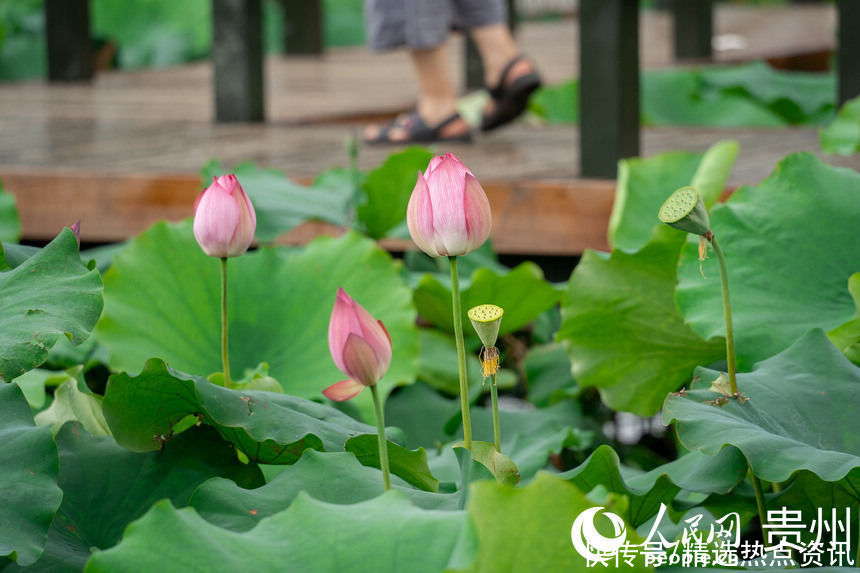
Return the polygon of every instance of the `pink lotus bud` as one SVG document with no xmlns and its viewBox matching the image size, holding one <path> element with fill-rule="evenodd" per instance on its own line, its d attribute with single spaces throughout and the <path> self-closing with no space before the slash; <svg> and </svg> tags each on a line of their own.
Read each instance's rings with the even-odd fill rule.
<svg viewBox="0 0 860 573">
<path fill-rule="evenodd" d="M 390 365 L 392 354 L 391 339 L 383 323 L 374 319 L 363 307 L 352 299 L 343 289 L 339 287 L 332 313 L 329 328 L 329 345 L 331 354 L 337 367 L 350 378 L 335 384 L 322 391 L 324 395 L 335 401 L 342 401 L 355 397 L 365 386 L 373 386 L 384 376 Z"/>
<path fill-rule="evenodd" d="M 488 239 L 492 225 L 492 213 L 485 193 L 477 179 L 454 155 L 449 153 L 431 160 L 424 174 L 419 172 L 417 182 L 409 201 L 407 209 L 407 224 L 413 240 L 419 248 L 431 256 L 450 256 L 467 254 L 482 245 Z"/>
<path fill-rule="evenodd" d="M 72 231 L 76 238 L 78 246 L 80 249 L 81 236 L 80 231 L 81 225 L 81 221 L 77 220 L 74 224 L 70 226 L 70 230 Z"/>
<path fill-rule="evenodd" d="M 220 258 L 240 256 L 247 250 L 253 239 L 256 226 L 256 217 L 254 208 L 234 174 L 229 174 L 214 178 L 212 184 L 200 194 L 195 202 L 193 230 L 197 242 L 207 255 Z"/>
</svg>

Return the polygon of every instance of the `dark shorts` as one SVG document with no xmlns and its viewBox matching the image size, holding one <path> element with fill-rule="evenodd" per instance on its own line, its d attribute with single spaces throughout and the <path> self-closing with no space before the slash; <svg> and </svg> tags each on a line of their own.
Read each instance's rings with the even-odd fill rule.
<svg viewBox="0 0 860 573">
<path fill-rule="evenodd" d="M 434 47 L 444 43 L 451 29 L 467 29 L 499 23 L 506 21 L 506 3 L 502 0 L 365 0 L 365 17 L 369 47 L 373 50 L 378 51 L 402 47 L 417 49 Z"/>
</svg>

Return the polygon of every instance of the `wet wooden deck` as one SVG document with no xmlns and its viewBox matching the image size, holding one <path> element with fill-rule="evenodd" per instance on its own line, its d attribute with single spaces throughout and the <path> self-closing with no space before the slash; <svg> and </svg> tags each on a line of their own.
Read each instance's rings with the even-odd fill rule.
<svg viewBox="0 0 860 573">
<path fill-rule="evenodd" d="M 389 115 L 410 107 L 416 95 L 408 56 L 403 52 L 373 55 L 362 49 L 335 50 L 320 58 L 270 58 L 267 62 L 267 124 L 213 125 L 211 66 L 206 61 L 173 69 L 102 73 L 92 85 L 47 85 L 39 82 L 0 86 L 0 176 L 19 201 L 25 237 L 46 238 L 71 218 L 83 218 L 84 239 L 110 242 L 133 234 L 160 218 L 179 219 L 189 215 L 201 167 L 212 158 L 228 166 L 246 160 L 281 169 L 294 178 L 305 179 L 327 168 L 348 164 L 343 141 L 371 117 Z M 448 145 L 443 150 L 457 153 L 486 185 L 497 218 L 495 241 L 502 252 L 545 254 L 576 253 L 587 247 L 605 248 L 605 230 L 615 183 L 578 179 L 578 133 L 576 127 L 535 126 L 521 123 L 484 137 L 472 145 Z M 748 44 L 743 51 L 717 53 L 716 61 L 734 61 L 832 49 L 836 15 L 831 5 L 800 6 L 782 10 L 720 5 L 715 17 L 715 33 L 742 35 Z M 677 149 L 702 150 L 721 138 L 737 138 L 743 149 L 730 184 L 758 183 L 788 153 L 819 148 L 815 129 L 732 130 L 689 128 L 646 128 L 642 135 L 642 155 Z M 576 20 L 523 25 L 519 38 L 522 49 L 536 60 L 547 83 L 573 78 L 578 68 Z M 671 18 L 660 13 L 642 12 L 641 59 L 644 67 L 671 66 Z M 364 148 L 359 159 L 362 169 L 380 164 L 391 148 Z M 450 55 L 455 77 L 461 78 L 462 43 L 453 41 Z M 860 169 L 860 159 L 827 157 L 827 161 Z M 303 241 L 308 232 L 293 236 Z"/>
</svg>

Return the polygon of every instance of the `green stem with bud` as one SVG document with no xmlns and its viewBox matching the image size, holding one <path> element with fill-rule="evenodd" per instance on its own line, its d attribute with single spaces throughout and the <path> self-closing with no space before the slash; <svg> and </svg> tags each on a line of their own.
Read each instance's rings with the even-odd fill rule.
<svg viewBox="0 0 860 573">
<path fill-rule="evenodd" d="M 460 509 L 465 508 L 468 485 L 470 478 L 472 459 L 471 451 L 472 447 L 472 432 L 469 405 L 469 391 L 466 364 L 465 348 L 463 335 L 462 318 L 459 285 L 459 279 L 456 256 L 449 256 L 452 287 L 452 299 L 454 330 L 457 351 L 462 418 L 465 450 L 461 460 L 461 481 L 458 505 Z"/>
<path fill-rule="evenodd" d="M 455 338 L 457 351 L 461 405 L 465 449 L 471 452 L 472 446 L 472 432 L 469 407 L 469 389 L 467 375 L 465 350 L 463 332 L 458 273 L 456 256 L 449 256 L 450 267 L 451 271 L 453 316 Z"/>
<path fill-rule="evenodd" d="M 222 329 L 221 344 L 222 364 L 224 379 L 224 385 L 228 388 L 232 386 L 229 362 L 228 312 L 227 293 L 227 258 L 222 256 L 221 261 L 221 317 Z"/>
<path fill-rule="evenodd" d="M 387 444 L 385 434 L 384 413 L 378 393 L 377 385 L 372 385 L 371 389 L 374 405 L 378 437 L 380 463 L 380 467 L 382 471 L 384 488 L 386 491 L 391 489 L 390 480 L 390 474 Z"/>
<path fill-rule="evenodd" d="M 727 364 L 730 389 L 733 395 L 737 394 L 738 390 L 736 378 L 736 367 L 732 317 L 726 261 L 723 252 L 717 239 L 712 235 L 710 239 L 718 260 L 720 270 L 722 298 L 726 331 Z"/>
</svg>

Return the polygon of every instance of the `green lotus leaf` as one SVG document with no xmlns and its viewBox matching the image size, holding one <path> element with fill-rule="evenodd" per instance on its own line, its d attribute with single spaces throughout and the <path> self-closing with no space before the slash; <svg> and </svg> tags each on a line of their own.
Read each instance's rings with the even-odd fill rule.
<svg viewBox="0 0 860 573">
<path fill-rule="evenodd" d="M 418 343 L 411 292 L 399 275 L 399 265 L 372 241 L 351 232 L 339 238 L 320 238 L 301 250 L 263 249 L 229 261 L 230 362 L 234 379 L 241 379 L 243 370 L 254 370 L 262 361 L 269 363 L 269 375 L 279 381 L 287 393 L 307 398 L 321 397 L 323 389 L 345 377 L 331 359 L 328 344 L 328 325 L 338 287 L 343 287 L 354 299 L 385 324 L 392 339 L 393 355 L 390 369 L 379 385 L 383 397 L 396 385 L 414 381 L 417 361 Z M 194 240 L 189 222 L 173 225 L 157 224 L 131 242 L 116 258 L 106 274 L 106 311 L 97 328 L 97 338 L 111 350 L 111 365 L 115 370 L 138 371 L 149 357 L 163 358 L 178 370 L 204 376 L 221 370 L 220 345 L 220 261 L 204 255 Z M 372 421 L 372 406 L 369 391 L 354 399 Z"/>
<path fill-rule="evenodd" d="M 2 182 L 0 180 L 0 243 L 16 243 L 20 240 L 21 234 L 21 225 L 14 195 L 4 190 Z"/>
<path fill-rule="evenodd" d="M 579 489 L 560 478 L 541 472 L 531 484 L 521 488 L 485 481 L 472 483 L 467 509 L 474 523 L 478 544 L 477 562 L 467 570 L 476 572 L 519 571 L 565 572 L 586 570 L 586 561 L 574 548 L 571 542 L 571 526 L 580 513 L 594 506 Z M 649 571 L 653 569 L 643 567 L 641 558 L 636 560 L 635 566 L 623 569 L 630 571 Z M 628 538 L 632 544 L 638 543 L 635 531 L 628 525 L 626 529 Z M 606 509 L 615 513 L 624 507 L 623 500 L 618 500 L 618 507 L 611 505 Z"/>
<path fill-rule="evenodd" d="M 286 510 L 261 520 L 251 531 L 233 532 L 208 523 L 191 509 L 176 510 L 168 501 L 158 503 L 141 519 L 128 528 L 122 542 L 113 549 L 94 554 L 87 567 L 88 572 L 186 571 L 191 566 L 202 570 L 245 571 L 281 570 L 286 571 L 338 571 L 347 573 L 371 570 L 381 573 L 398 571 L 437 572 L 471 557 L 473 549 L 461 541 L 470 528 L 466 512 L 444 511 L 426 511 L 413 506 L 402 493 L 393 491 L 371 500 L 349 505 L 337 505 L 315 500 L 302 492 Z"/>
<path fill-rule="evenodd" d="M 58 466 L 57 446 L 48 427 L 36 427 L 28 404 L 21 390 L 17 385 L 0 383 L 0 449 L 0 516 L 0 556 L 8 556 L 19 565 L 26 566 L 35 562 L 41 555 L 47 541 L 50 526 L 63 497 L 63 491 L 57 486 Z"/>
<path fill-rule="evenodd" d="M 13 269 L 0 273 L 0 300 L 4 301 L 0 309 L 0 382 L 11 380 L 43 363 L 50 349 L 61 336 L 66 336 L 74 344 L 79 344 L 88 338 L 102 311 L 102 282 L 98 272 L 87 268 L 79 257 L 76 238 L 69 229 L 65 229 L 51 243 Z"/>
<path fill-rule="evenodd" d="M 255 487 L 262 484 L 262 475 L 256 464 L 245 465 L 238 461 L 233 450 L 210 428 L 195 428 L 179 436 L 159 452 L 133 453 L 118 445 L 111 437 L 92 437 L 77 423 L 65 424 L 57 436 L 60 465 L 58 484 L 62 489 L 62 502 L 51 526 L 45 551 L 32 568 L 39 571 L 81 571 L 94 550 L 108 549 L 119 541 L 127 525 L 145 513 L 156 501 L 167 498 L 177 505 L 186 505 L 196 487 L 208 479 L 218 476 L 230 478 L 245 487 Z"/>
<path fill-rule="evenodd" d="M 669 504 L 682 489 L 705 493 L 727 493 L 745 477 L 747 469 L 743 456 L 735 448 L 724 448 L 715 456 L 708 456 L 699 452 L 694 452 L 646 473 L 634 473 L 629 469 L 622 466 L 617 454 L 610 446 L 602 445 L 581 465 L 557 476 L 570 482 L 580 490 L 587 493 L 600 486 L 610 492 L 627 495 L 629 499 L 628 513 L 623 517 L 636 528 L 656 515 L 662 503 Z"/>
<path fill-rule="evenodd" d="M 212 479 L 200 486 L 189 503 L 210 523 L 235 531 L 246 531 L 252 529 L 260 520 L 287 509 L 300 493 L 304 492 L 315 499 L 329 503 L 347 505 L 369 500 L 383 492 L 381 473 L 360 463 L 351 452 L 320 452 L 309 450 L 296 463 L 290 466 L 265 485 L 252 490 L 244 489 L 229 479 Z M 394 475 L 392 479 L 392 488 L 404 494 L 416 505 L 425 509 L 457 509 L 459 493 L 432 493 L 415 489 Z"/>
<path fill-rule="evenodd" d="M 752 372 L 738 374 L 738 389 L 750 400 L 743 402 L 731 398 L 721 407 L 708 403 L 720 395 L 706 389 L 720 373 L 700 368 L 692 391 L 667 397 L 663 410 L 663 421 L 667 424 L 675 419 L 679 438 L 687 448 L 714 455 L 725 445 L 731 445 L 742 451 L 756 475 L 768 481 L 783 482 L 798 470 L 808 470 L 827 482 L 840 480 L 860 466 L 860 418 L 856 414 L 857 393 L 860 389 L 860 369 L 845 358 L 828 340 L 820 330 L 812 330 L 783 352 L 756 365 Z"/>
<path fill-rule="evenodd" d="M 833 121 L 826 127 L 819 131 L 822 152 L 833 154 L 852 155 L 860 152 L 860 97 L 856 97 L 844 104 Z"/>
<path fill-rule="evenodd" d="M 467 283 L 461 283 L 461 304 L 463 324 L 469 325 L 468 310 L 482 304 L 494 304 L 504 309 L 504 317 L 501 323 L 500 334 L 513 332 L 531 323 L 543 312 L 557 304 L 561 297 L 561 292 L 545 280 L 541 270 L 535 263 L 525 262 L 506 273 L 498 273 L 485 268 L 478 269 Z M 419 314 L 441 329 L 449 332 L 453 330 L 453 312 L 450 280 L 428 274 L 422 278 L 414 293 L 414 301 Z M 463 331 L 468 336 L 477 339 L 476 333 L 468 328 Z"/>
<path fill-rule="evenodd" d="M 856 314 L 856 307 L 846 287 L 850 276 L 860 269 L 860 252 L 856 235 L 857 222 L 860 218 L 860 172 L 829 166 L 811 154 L 792 154 L 781 161 L 769 178 L 755 188 L 744 188 L 734 193 L 727 202 L 711 210 L 711 226 L 723 249 L 727 262 L 738 369 L 747 371 L 754 363 L 781 352 L 811 328 L 833 329 L 851 319 Z M 676 299 L 682 315 L 699 335 L 707 338 L 722 335 L 725 331 L 717 258 L 711 257 L 702 264 L 703 278 L 699 270 L 698 241 L 690 239 L 682 253 Z"/>
</svg>

